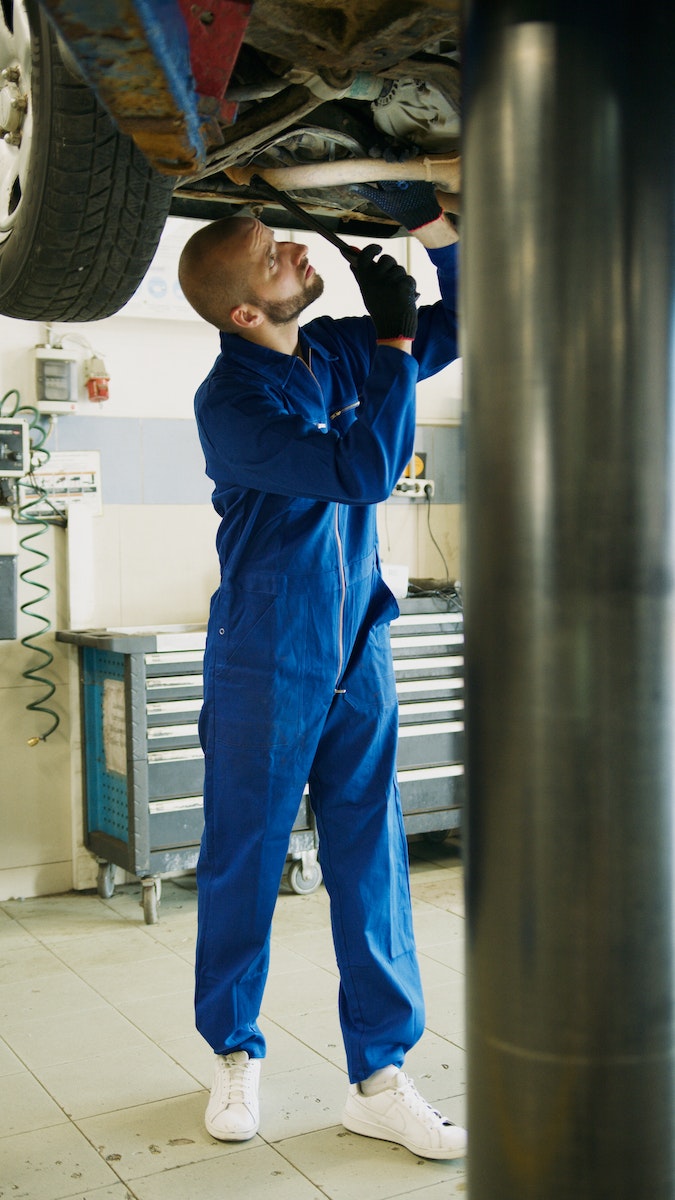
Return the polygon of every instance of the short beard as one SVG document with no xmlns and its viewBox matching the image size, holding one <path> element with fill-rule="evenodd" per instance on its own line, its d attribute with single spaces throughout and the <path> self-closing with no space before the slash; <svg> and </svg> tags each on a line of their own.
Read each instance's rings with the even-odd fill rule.
<svg viewBox="0 0 675 1200">
<path fill-rule="evenodd" d="M 299 317 L 306 307 L 322 295 L 324 288 L 323 279 L 316 273 L 307 286 L 293 296 L 281 301 L 268 301 L 257 298 L 251 300 L 274 326 L 282 326 L 290 323 Z"/>
</svg>

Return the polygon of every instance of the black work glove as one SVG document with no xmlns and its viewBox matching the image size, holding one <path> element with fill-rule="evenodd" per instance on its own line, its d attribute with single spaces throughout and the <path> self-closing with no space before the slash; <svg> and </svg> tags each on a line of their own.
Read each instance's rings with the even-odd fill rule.
<svg viewBox="0 0 675 1200">
<path fill-rule="evenodd" d="M 381 250 L 380 246 L 371 243 L 362 250 L 351 267 L 361 291 L 366 308 L 374 322 L 378 339 L 386 340 L 400 338 L 414 339 L 418 322 L 416 303 L 417 296 L 415 281 L 394 258 L 386 254 L 376 259 Z"/>
<path fill-rule="evenodd" d="M 434 184 L 423 181 L 384 181 L 375 186 L 364 184 L 353 185 L 352 190 L 370 201 L 409 231 L 413 232 L 438 219 L 442 212 L 435 195 Z"/>
</svg>

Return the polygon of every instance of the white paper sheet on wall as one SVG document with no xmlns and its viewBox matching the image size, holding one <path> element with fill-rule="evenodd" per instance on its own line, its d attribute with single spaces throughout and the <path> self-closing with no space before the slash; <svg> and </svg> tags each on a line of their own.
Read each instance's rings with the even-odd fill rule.
<svg viewBox="0 0 675 1200">
<path fill-rule="evenodd" d="M 103 734 L 105 765 L 107 771 L 123 775 L 127 774 L 126 747 L 126 721 L 124 681 L 105 678 L 103 682 Z"/>
</svg>

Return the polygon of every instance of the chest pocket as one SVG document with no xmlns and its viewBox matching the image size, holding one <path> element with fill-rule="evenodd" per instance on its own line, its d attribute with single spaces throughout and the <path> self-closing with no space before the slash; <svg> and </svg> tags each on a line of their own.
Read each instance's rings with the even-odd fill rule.
<svg viewBox="0 0 675 1200">
<path fill-rule="evenodd" d="M 345 400 L 339 407 L 330 412 L 330 428 L 334 430 L 342 436 L 353 423 L 356 419 L 360 402 L 359 397 Z"/>
<path fill-rule="evenodd" d="M 282 399 L 286 411 L 291 415 L 301 416 L 319 429 L 328 430 L 327 402 L 320 383 L 302 359 L 298 358 L 294 362 L 288 385 L 288 390 L 284 392 Z"/>
</svg>

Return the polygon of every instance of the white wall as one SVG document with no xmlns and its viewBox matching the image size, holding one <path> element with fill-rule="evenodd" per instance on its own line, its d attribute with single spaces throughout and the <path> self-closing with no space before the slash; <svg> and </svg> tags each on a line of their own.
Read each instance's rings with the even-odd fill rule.
<svg viewBox="0 0 675 1200">
<path fill-rule="evenodd" d="M 54 629 L 83 626 L 70 615 L 87 613 L 87 627 L 204 623 L 218 574 L 214 542 L 217 521 L 205 491 L 204 504 L 106 504 L 100 517 L 73 519 L 68 530 L 50 526 L 38 543 L 49 559 L 37 577 L 50 589 L 37 608 L 50 619 L 52 628 L 40 641 L 55 657 L 46 673 L 57 686 L 48 704 L 61 721 L 53 734 L 31 747 L 28 740 L 45 732 L 52 720 L 25 707 L 43 696 L 45 688 L 25 678 L 22 673 L 42 660 L 18 640 L 0 643 L 0 899 L 45 894 L 95 885 L 95 864 L 83 846 L 77 652 L 53 639 Z M 111 376 L 111 399 L 104 405 L 81 404 L 78 415 L 99 423 L 122 417 L 185 420 L 186 436 L 193 437 L 192 395 L 218 352 L 217 332 L 180 310 L 180 301 L 154 305 L 140 292 L 124 314 L 97 323 L 54 327 L 75 332 L 103 354 Z M 428 535 L 425 506 L 393 500 L 379 514 L 383 559 L 407 565 L 411 575 L 439 576 L 439 555 Z M 44 326 L 0 317 L 0 396 L 17 387 L 25 404 L 35 401 L 32 348 L 44 339 Z M 318 238 L 308 234 L 312 260 L 326 279 L 326 294 L 310 314 L 364 311 L 358 291 L 346 263 Z M 453 576 L 459 575 L 459 505 L 433 507 L 435 533 Z M 438 383 L 428 401 L 431 422 L 455 421 L 459 414 L 457 375 L 451 382 Z M 27 529 L 15 526 L 6 509 L 0 509 L 0 553 L 19 553 L 19 570 L 35 565 L 35 555 L 18 544 Z M 168 228 L 169 251 L 157 260 L 157 269 L 163 272 L 190 224 L 179 221 Z M 37 631 L 39 623 L 28 613 L 19 614 L 19 639 Z M 19 584 L 19 605 L 35 600 L 37 591 L 26 581 Z M 406 243 L 398 242 L 397 253 L 406 255 Z"/>
</svg>

